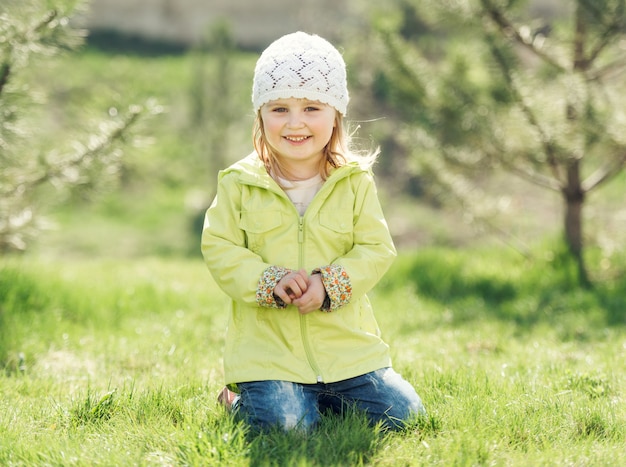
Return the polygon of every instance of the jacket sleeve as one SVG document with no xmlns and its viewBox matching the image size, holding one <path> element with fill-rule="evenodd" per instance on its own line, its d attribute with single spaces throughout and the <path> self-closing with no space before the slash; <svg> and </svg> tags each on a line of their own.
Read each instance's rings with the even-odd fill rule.
<svg viewBox="0 0 626 467">
<path fill-rule="evenodd" d="M 333 310 L 343 304 L 341 300 L 348 296 L 350 301 L 357 300 L 373 288 L 388 270 L 396 256 L 396 250 L 380 204 L 375 183 L 371 172 L 366 172 L 352 178 L 353 188 L 355 194 L 353 228 L 353 247 L 344 255 L 333 261 L 333 265 L 340 266 L 340 270 L 334 272 L 335 277 L 345 275 L 348 279 L 334 281 L 340 291 L 334 294 L 339 297 L 331 306 Z"/>
<path fill-rule="evenodd" d="M 217 193 L 205 216 L 201 242 L 201 249 L 204 259 L 213 278 L 219 287 L 234 300 L 248 304 L 282 309 L 285 305 L 273 295 L 273 289 L 276 284 L 290 270 L 268 264 L 259 256 L 247 248 L 245 233 L 240 226 L 241 208 L 241 187 L 237 180 L 237 173 L 220 173 L 218 181 Z"/>
</svg>

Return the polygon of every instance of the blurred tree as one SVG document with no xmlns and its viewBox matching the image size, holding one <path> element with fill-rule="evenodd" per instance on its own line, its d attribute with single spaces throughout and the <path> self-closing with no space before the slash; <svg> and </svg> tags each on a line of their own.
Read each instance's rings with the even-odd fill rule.
<svg viewBox="0 0 626 467">
<path fill-rule="evenodd" d="M 46 225 L 43 212 L 73 192 L 95 191 L 119 172 L 123 146 L 127 144 L 131 129 L 141 118 L 142 114 L 156 112 L 159 108 L 132 106 L 125 112 L 119 112 L 112 106 L 109 110 L 109 118 L 94 125 L 96 129 L 92 134 L 83 135 L 80 142 L 71 134 L 55 134 L 51 143 L 34 118 L 35 105 L 43 101 L 44 91 L 32 88 L 27 76 L 35 57 L 50 57 L 74 49 L 82 43 L 83 32 L 70 27 L 70 17 L 80 6 L 80 0 L 3 0 L 0 12 L 0 252 L 25 250 Z"/>
<path fill-rule="evenodd" d="M 236 88 L 234 78 L 233 57 L 236 45 L 231 32 L 230 24 L 225 20 L 218 20 L 210 28 L 205 39 L 196 50 L 195 69 L 194 77 L 191 88 L 190 117 L 191 130 L 198 142 L 200 157 L 207 163 L 211 177 L 211 182 L 218 171 L 226 167 L 231 148 L 230 139 L 230 130 L 239 115 L 239 110 L 233 101 Z M 207 58 L 211 59 L 210 65 Z"/>
<path fill-rule="evenodd" d="M 626 166 L 626 114 L 624 71 L 626 64 L 626 0 L 567 0 L 550 2 L 561 10 L 550 20 L 533 13 L 527 2 L 515 0 L 476 0 L 438 1 L 398 0 L 396 14 L 378 13 L 377 27 L 387 58 L 375 84 L 379 97 L 393 104 L 407 124 L 407 131 L 397 137 L 414 155 L 425 175 L 466 206 L 472 206 L 478 187 L 474 181 L 495 167 L 524 178 L 536 185 L 559 193 L 564 203 L 564 237 L 568 250 L 576 260 L 580 284 L 590 285 L 583 252 L 583 207 L 588 194 L 615 178 Z"/>
</svg>

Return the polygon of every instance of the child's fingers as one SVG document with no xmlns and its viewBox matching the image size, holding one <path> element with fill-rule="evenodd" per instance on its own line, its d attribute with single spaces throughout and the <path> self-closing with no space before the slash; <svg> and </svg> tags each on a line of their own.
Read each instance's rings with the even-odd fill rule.
<svg viewBox="0 0 626 467">
<path fill-rule="evenodd" d="M 311 278 L 308 283 L 308 287 L 306 293 L 296 299 L 292 300 L 292 304 L 298 308 L 301 314 L 306 314 L 318 310 L 322 307 L 326 294 L 324 286 L 319 276 Z"/>
<path fill-rule="evenodd" d="M 286 303 L 290 303 L 294 300 L 302 296 L 306 291 L 308 287 L 308 278 L 305 274 L 304 277 L 301 270 L 297 272 L 294 272 L 287 275 L 280 280 L 275 288 L 275 294 L 285 301 Z"/>
<path fill-rule="evenodd" d="M 278 297 L 285 303 L 287 304 L 291 304 L 292 303 L 292 299 L 289 293 L 279 284 L 277 284 L 275 288 L 273 293 Z"/>
<path fill-rule="evenodd" d="M 299 298 L 307 291 L 308 287 L 308 276 L 305 270 L 301 270 L 290 274 L 285 285 L 285 289 L 292 300 Z"/>
<path fill-rule="evenodd" d="M 308 284 L 309 280 L 309 276 L 306 270 L 304 269 L 300 269 L 296 274 L 303 280 L 305 284 Z"/>
</svg>

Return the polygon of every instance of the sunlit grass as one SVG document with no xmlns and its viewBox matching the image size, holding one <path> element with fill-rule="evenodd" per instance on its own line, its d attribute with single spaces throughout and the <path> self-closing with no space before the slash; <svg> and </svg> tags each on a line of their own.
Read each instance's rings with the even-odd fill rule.
<svg viewBox="0 0 626 467">
<path fill-rule="evenodd" d="M 524 260 L 507 250 L 479 251 L 428 250 L 402 255 L 372 297 L 385 339 L 391 344 L 395 367 L 419 390 L 430 416 L 404 433 L 386 434 L 367 428 L 357 413 L 344 420 L 330 417 L 310 436 L 269 434 L 254 438 L 214 402 L 222 381 L 221 358 L 228 302 L 212 281 L 201 260 L 86 260 L 4 259 L 0 271 L 1 347 L 4 371 L 0 377 L 0 463 L 4 465 L 264 465 L 274 462 L 281 465 L 571 465 L 612 465 L 626 458 L 624 451 L 626 413 L 623 390 L 626 385 L 626 333 L 615 312 L 624 309 L 624 283 L 601 284 L 596 291 L 577 291 L 554 269 Z"/>
</svg>

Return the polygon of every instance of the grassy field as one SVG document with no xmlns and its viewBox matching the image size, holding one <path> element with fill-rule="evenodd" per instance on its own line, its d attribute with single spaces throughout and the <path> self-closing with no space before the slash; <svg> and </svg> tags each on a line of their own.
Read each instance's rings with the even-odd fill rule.
<svg viewBox="0 0 626 467">
<path fill-rule="evenodd" d="M 623 278 L 604 282 L 593 291 L 579 291 L 556 255 L 531 262 L 507 249 L 463 251 L 429 249 L 415 254 L 403 253 L 372 296 L 385 338 L 392 346 L 396 368 L 416 386 L 429 412 L 429 418 L 404 433 L 386 434 L 367 428 L 357 413 L 344 419 L 328 418 L 311 436 L 269 434 L 252 438 L 217 405 L 214 399 L 222 381 L 221 353 L 226 316 L 226 299 L 211 280 L 200 259 L 174 260 L 53 260 L 3 257 L 0 269 L 0 351 L 5 368 L 0 377 L 0 465 L 548 465 L 553 466 L 622 465 L 626 460 L 626 316 L 626 283 Z"/>
</svg>

